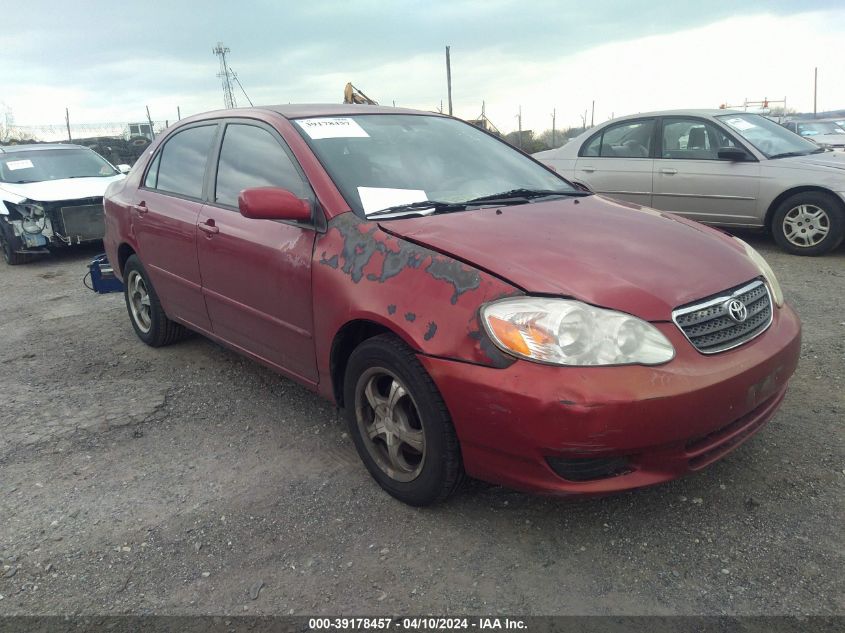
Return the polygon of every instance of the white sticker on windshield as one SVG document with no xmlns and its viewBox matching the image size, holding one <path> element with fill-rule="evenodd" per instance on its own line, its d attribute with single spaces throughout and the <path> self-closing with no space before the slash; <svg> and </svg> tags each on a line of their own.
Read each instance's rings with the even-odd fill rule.
<svg viewBox="0 0 845 633">
<path fill-rule="evenodd" d="M 23 160 L 7 161 L 5 164 L 8 169 L 13 171 L 22 169 L 33 168 L 33 163 L 29 159 Z"/>
<path fill-rule="evenodd" d="M 732 127 L 738 130 L 742 131 L 750 129 L 756 127 L 756 125 L 749 121 L 745 119 L 737 117 L 738 118 L 734 118 L 726 119 L 725 122 Z"/>
<path fill-rule="evenodd" d="M 427 194 L 422 190 L 366 187 L 358 187 L 358 191 L 364 211 L 367 214 L 394 206 L 424 201 L 428 199 Z"/>
<path fill-rule="evenodd" d="M 295 121 L 306 133 L 311 138 L 315 140 L 330 138 L 360 138 L 369 137 L 365 130 L 355 121 L 350 118 L 314 118 L 310 119 L 300 119 Z"/>
</svg>

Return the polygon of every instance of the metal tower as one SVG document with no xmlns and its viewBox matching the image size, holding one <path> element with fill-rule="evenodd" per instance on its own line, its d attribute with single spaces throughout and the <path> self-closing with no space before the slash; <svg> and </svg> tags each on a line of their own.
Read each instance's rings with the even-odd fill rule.
<svg viewBox="0 0 845 633">
<path fill-rule="evenodd" d="M 219 57 L 220 65 L 220 69 L 217 75 L 221 80 L 224 96 L 224 107 L 228 109 L 237 107 L 235 96 L 231 83 L 232 73 L 228 66 L 226 59 L 226 54 L 230 52 L 229 48 L 224 46 L 223 42 L 218 42 L 212 52 Z"/>
</svg>

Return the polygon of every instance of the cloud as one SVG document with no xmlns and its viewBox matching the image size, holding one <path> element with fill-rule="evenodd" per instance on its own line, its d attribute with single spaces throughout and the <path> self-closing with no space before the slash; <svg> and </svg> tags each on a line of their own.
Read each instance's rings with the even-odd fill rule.
<svg viewBox="0 0 845 633">
<path fill-rule="evenodd" d="M 379 2 L 375 1 L 280 3 L 268 0 L 246 4 L 209 0 L 199 11 L 194 3 L 151 1 L 140 11 L 115 2 L 77 2 L 74 11 L 58 11 L 53 3 L 32 0 L 5 16 L 0 48 L 4 53 L 4 80 L 0 99 L 11 105 L 18 123 L 61 123 L 66 105 L 77 122 L 142 119 L 148 104 L 155 119 L 175 119 L 177 106 L 186 114 L 222 107 L 222 93 L 211 48 L 219 38 L 231 47 L 230 61 L 254 103 L 338 102 L 345 82 L 351 81 L 382 103 L 433 109 L 446 99 L 444 44 L 452 45 L 455 114 L 476 117 L 486 100 L 488 116 L 504 131 L 515 129 L 518 106 L 523 105 L 523 128 L 548 128 L 552 109 L 557 109 L 559 125 L 576 124 L 595 98 L 597 121 L 623 113 L 672 107 L 712 107 L 725 100 L 787 96 L 797 108 L 812 106 L 812 66 L 820 66 L 820 107 L 845 106 L 845 96 L 834 80 L 845 71 L 839 49 L 845 14 L 838 2 L 817 0 L 802 2 L 744 2 L 741 8 L 726 0 L 710 0 L 706 12 L 694 4 L 656 0 L 638 5 L 620 0 L 599 3 L 501 0 Z"/>
</svg>

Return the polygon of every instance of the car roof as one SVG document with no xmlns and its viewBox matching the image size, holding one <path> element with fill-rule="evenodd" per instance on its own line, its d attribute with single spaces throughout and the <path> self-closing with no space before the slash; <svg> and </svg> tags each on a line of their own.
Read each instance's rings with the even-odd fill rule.
<svg viewBox="0 0 845 633">
<path fill-rule="evenodd" d="M 215 118 L 249 116 L 250 113 L 269 112 L 280 115 L 287 119 L 296 119 L 314 117 L 334 117 L 351 116 L 363 114 L 399 114 L 445 116 L 438 113 L 405 108 L 352 104 L 285 104 L 277 105 L 255 106 L 251 108 L 241 108 L 204 112 L 182 119 L 180 123 L 192 123 Z"/>
<path fill-rule="evenodd" d="M 21 144 L 4 146 L 0 146 L 0 153 L 13 153 L 25 151 L 56 150 L 79 149 L 88 149 L 82 146 L 74 144 L 54 143 L 39 143 L 37 144 Z"/>
<path fill-rule="evenodd" d="M 759 114 L 759 113 L 725 109 L 676 109 L 674 110 L 669 110 L 645 112 L 622 116 L 603 123 L 628 119 L 664 116 L 700 116 L 709 117 L 730 114 Z"/>
<path fill-rule="evenodd" d="M 263 106 L 262 109 L 271 110 L 289 119 L 328 116 L 347 116 L 359 114 L 439 114 L 435 112 L 429 112 L 413 109 L 374 105 L 352 104 L 289 104 L 287 105 L 277 105 Z"/>
</svg>

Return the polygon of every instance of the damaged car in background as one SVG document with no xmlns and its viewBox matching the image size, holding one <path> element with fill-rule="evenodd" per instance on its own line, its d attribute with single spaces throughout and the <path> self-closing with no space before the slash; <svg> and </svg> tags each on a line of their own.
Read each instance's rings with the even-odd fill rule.
<svg viewBox="0 0 845 633">
<path fill-rule="evenodd" d="M 104 234 L 103 195 L 109 184 L 125 177 L 130 168 L 127 164 L 115 167 L 95 152 L 82 146 L 67 144 L 29 144 L 0 147 L 0 243 L 5 261 L 11 265 L 25 263 L 35 255 L 48 253 L 50 248 L 71 246 L 102 239 Z"/>
<path fill-rule="evenodd" d="M 769 421 L 782 402 L 800 354 L 800 323 L 765 260 L 749 244 L 682 217 L 580 191 L 561 176 L 484 131 L 452 117 L 390 107 L 292 105 L 222 111 L 184 119 L 157 138 L 126 179 L 110 186 L 105 197 L 107 255 L 123 285 L 129 320 L 141 341 L 154 348 L 176 342 L 190 328 L 318 392 L 345 410 L 350 437 L 370 475 L 391 495 L 414 506 L 443 500 L 468 476 L 524 490 L 566 495 L 603 494 L 659 483 L 705 468 L 743 443 Z"/>
</svg>

